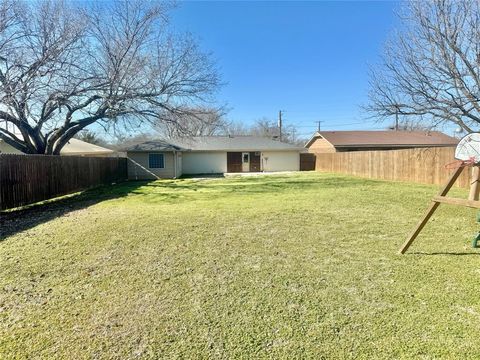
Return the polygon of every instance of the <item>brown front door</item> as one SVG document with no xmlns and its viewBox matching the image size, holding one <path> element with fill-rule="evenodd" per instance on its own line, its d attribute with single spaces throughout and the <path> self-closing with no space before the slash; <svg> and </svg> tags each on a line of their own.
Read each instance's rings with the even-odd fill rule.
<svg viewBox="0 0 480 360">
<path fill-rule="evenodd" d="M 240 152 L 227 152 L 227 172 L 242 172 L 242 153 Z"/>
<path fill-rule="evenodd" d="M 252 172 L 259 172 L 261 171 L 260 162 L 260 152 L 250 152 L 250 167 L 249 171 Z"/>
</svg>

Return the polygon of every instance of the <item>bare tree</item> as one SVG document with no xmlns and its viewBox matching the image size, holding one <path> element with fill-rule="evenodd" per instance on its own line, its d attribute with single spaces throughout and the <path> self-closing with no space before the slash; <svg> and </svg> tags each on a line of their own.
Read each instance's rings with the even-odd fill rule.
<svg viewBox="0 0 480 360">
<path fill-rule="evenodd" d="M 141 122 L 156 123 L 172 120 L 172 116 L 188 115 L 193 107 L 211 101 L 214 92 L 220 83 L 217 72 L 208 55 L 201 52 L 191 37 L 174 35 L 168 33 L 167 16 L 171 7 L 167 3 L 124 1 L 84 3 L 83 8 L 59 1 L 23 2 L 4 0 L 0 2 L 0 121 L 13 125 L 21 134 L 9 130 L 9 126 L 0 127 L 0 139 L 24 153 L 59 154 L 64 145 L 77 133 L 92 124 L 97 123 L 108 129 L 119 125 L 135 127 Z"/>
<path fill-rule="evenodd" d="M 118 151 L 119 152 L 124 152 L 126 148 L 141 143 L 159 138 L 150 132 L 147 133 L 123 134 L 117 134 L 113 140 L 109 143 L 108 143 L 107 147 Z"/>
<path fill-rule="evenodd" d="M 250 133 L 250 129 L 245 123 L 237 121 L 228 121 L 224 130 L 222 131 L 221 135 L 228 135 L 232 136 L 241 135 L 249 135 Z"/>
<path fill-rule="evenodd" d="M 422 120 L 415 117 L 410 118 L 406 117 L 406 118 L 399 120 L 398 125 L 396 124 L 392 124 L 387 127 L 388 130 L 411 131 L 423 131 L 427 132 L 433 130 L 435 129 L 433 128 L 431 123 L 426 123 L 422 122 Z"/>
<path fill-rule="evenodd" d="M 226 125 L 224 132 L 229 135 L 246 135 L 270 138 L 273 139 L 280 140 L 280 133 L 278 125 L 276 121 L 264 117 L 256 120 L 251 126 L 247 126 L 242 123 L 235 122 L 231 122 Z M 303 144 L 304 140 L 297 137 L 298 132 L 296 127 L 291 124 L 283 127 L 282 132 L 282 141 L 285 142 L 295 144 Z"/>
<path fill-rule="evenodd" d="M 249 130 L 249 134 L 255 136 L 267 137 L 272 138 L 279 138 L 280 134 L 280 130 L 276 121 L 272 121 L 265 117 L 256 120 Z"/>
<path fill-rule="evenodd" d="M 103 146 L 107 145 L 107 142 L 96 132 L 92 130 L 86 129 L 80 131 L 73 137 L 75 138 L 89 143 L 92 144 Z"/>
<path fill-rule="evenodd" d="M 165 121 L 156 125 L 156 129 L 162 137 L 169 138 L 173 138 L 195 136 L 209 136 L 223 134 L 229 123 L 224 118 L 225 113 L 223 109 L 215 108 L 198 108 L 194 109 L 191 109 L 188 114 L 180 114 L 172 113 L 167 116 Z"/>
<path fill-rule="evenodd" d="M 375 116 L 382 119 L 398 115 L 412 118 L 421 117 L 423 122 L 435 126 L 445 123 L 453 123 L 470 133 L 480 125 L 480 5 L 479 1 L 461 0 L 440 0 L 438 1 L 412 1 L 408 3 L 402 16 L 403 28 L 391 40 L 387 45 L 381 66 L 372 71 L 370 101 L 366 108 Z"/>
</svg>

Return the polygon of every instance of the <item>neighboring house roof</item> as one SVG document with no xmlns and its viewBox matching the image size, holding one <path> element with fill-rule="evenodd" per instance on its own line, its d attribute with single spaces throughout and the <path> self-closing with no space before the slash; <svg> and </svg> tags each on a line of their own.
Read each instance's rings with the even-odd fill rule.
<svg viewBox="0 0 480 360">
<path fill-rule="evenodd" d="M 132 152 L 180 150 L 179 151 L 258 151 L 300 151 L 302 148 L 289 144 L 263 137 L 247 136 L 203 136 L 199 137 L 194 137 L 170 140 L 157 140 L 145 142 L 128 148 L 125 151 Z"/>
<path fill-rule="evenodd" d="M 308 148 L 317 139 L 322 137 L 335 147 L 384 147 L 423 146 L 456 146 L 459 140 L 437 131 L 321 131 L 314 134 L 314 135 L 305 146 Z"/>
<path fill-rule="evenodd" d="M 115 151 L 96 145 L 92 144 L 76 139 L 72 139 L 62 148 L 61 153 L 63 155 L 104 155 L 113 154 Z M 15 149 L 12 147 L 13 151 Z"/>
<path fill-rule="evenodd" d="M 113 154 L 115 151 L 93 144 L 73 138 L 62 148 L 60 153 L 64 155 L 102 155 Z"/>
</svg>

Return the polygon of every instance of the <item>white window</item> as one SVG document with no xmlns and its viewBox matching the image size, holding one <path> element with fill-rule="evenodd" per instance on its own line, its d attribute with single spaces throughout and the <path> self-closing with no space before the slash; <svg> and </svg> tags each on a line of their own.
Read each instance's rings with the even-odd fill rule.
<svg viewBox="0 0 480 360">
<path fill-rule="evenodd" d="M 153 168 L 158 168 L 162 169 L 165 168 L 164 158 L 164 154 L 153 153 L 149 154 L 149 168 L 155 169 Z"/>
</svg>

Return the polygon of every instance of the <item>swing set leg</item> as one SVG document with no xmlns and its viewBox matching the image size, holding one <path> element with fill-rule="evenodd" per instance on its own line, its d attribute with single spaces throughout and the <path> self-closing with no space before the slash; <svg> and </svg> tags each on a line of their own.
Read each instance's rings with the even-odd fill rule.
<svg viewBox="0 0 480 360">
<path fill-rule="evenodd" d="M 419 234 L 422 230 L 428 221 L 434 213 L 440 204 L 441 203 L 434 200 L 428 209 L 421 221 L 417 225 L 413 231 L 409 236 L 399 251 L 399 254 L 404 254 L 408 249 Z M 463 171 L 464 167 L 459 167 L 452 175 L 448 182 L 438 195 L 438 196 L 443 197 L 447 194 L 457 179 Z"/>
<path fill-rule="evenodd" d="M 404 254 L 422 230 L 436 210 L 440 204 L 440 203 L 436 202 L 432 202 L 430 206 L 422 219 L 417 225 L 413 232 L 411 233 L 402 247 L 399 251 L 399 254 Z"/>
</svg>

